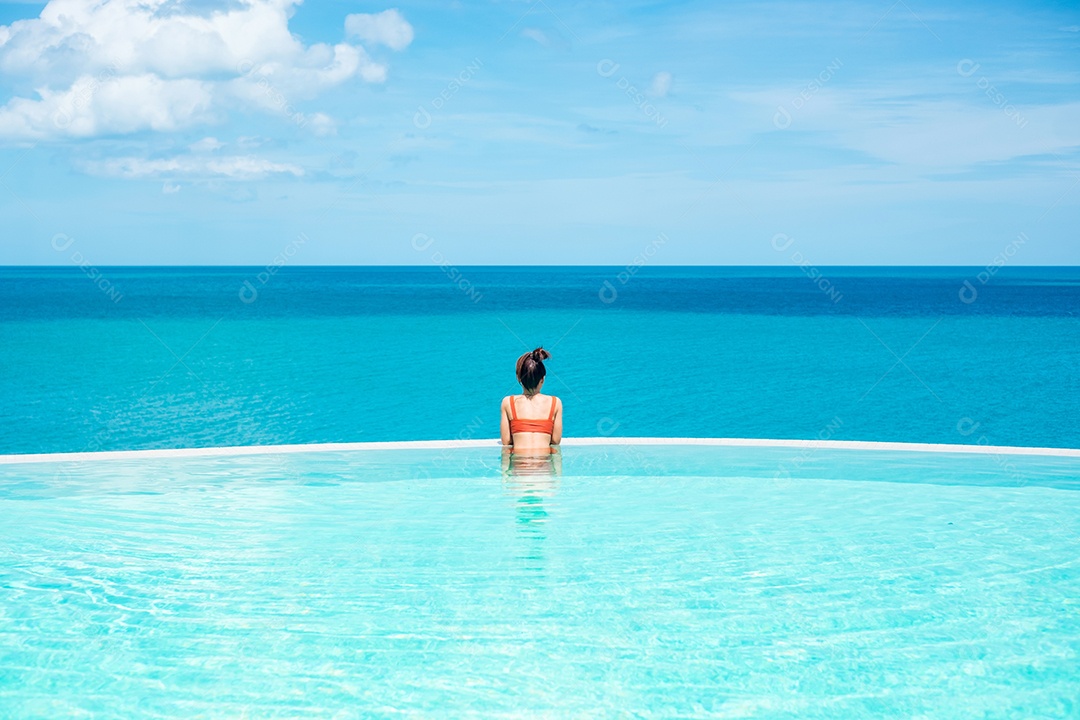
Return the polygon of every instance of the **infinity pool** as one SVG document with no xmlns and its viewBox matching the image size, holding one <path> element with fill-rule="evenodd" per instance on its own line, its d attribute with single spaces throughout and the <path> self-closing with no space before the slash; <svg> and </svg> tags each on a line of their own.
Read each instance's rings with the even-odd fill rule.
<svg viewBox="0 0 1080 720">
<path fill-rule="evenodd" d="M 828 718 L 850 716 L 957 717 L 1075 717 L 1080 707 L 1080 458 L 813 448 L 597 445 L 565 448 L 559 463 L 518 461 L 505 470 L 498 448 L 327 451 L 205 457 L 130 456 L 113 459 L 0 464 L 0 714 L 4 717 L 413 717 L 454 716 Z"/>
</svg>

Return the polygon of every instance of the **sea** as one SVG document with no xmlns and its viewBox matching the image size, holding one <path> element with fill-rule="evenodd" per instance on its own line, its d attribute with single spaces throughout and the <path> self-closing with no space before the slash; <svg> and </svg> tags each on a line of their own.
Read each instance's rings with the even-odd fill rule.
<svg viewBox="0 0 1080 720">
<path fill-rule="evenodd" d="M 0 276 L 0 454 L 304 443 L 497 438 L 500 398 L 518 391 L 513 368 L 519 355 L 540 345 L 552 352 L 544 391 L 563 398 L 567 437 L 709 437 L 887 441 L 1080 448 L 1080 267 L 447 267 L 3 267 Z"/>
</svg>

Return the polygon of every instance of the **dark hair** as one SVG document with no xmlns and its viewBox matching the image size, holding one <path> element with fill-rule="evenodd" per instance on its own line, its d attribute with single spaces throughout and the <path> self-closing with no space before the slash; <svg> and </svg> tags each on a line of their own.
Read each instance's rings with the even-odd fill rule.
<svg viewBox="0 0 1080 720">
<path fill-rule="evenodd" d="M 542 361 L 551 357 L 550 353 L 539 346 L 533 351 L 525 353 L 517 359 L 516 370 L 517 378 L 526 393 L 530 393 L 537 388 L 546 375 L 546 369 Z"/>
</svg>

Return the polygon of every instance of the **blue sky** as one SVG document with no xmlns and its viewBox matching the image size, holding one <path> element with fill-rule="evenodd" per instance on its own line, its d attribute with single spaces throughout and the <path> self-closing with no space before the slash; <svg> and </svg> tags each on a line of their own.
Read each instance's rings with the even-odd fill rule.
<svg viewBox="0 0 1080 720">
<path fill-rule="evenodd" d="M 629 264 L 644 254 L 656 264 L 791 264 L 794 253 L 815 265 L 878 264 L 1080 264 L 1080 12 L 1075 3 L 784 2 L 732 3 L 413 2 L 388 5 L 352 2 L 67 0 L 48 4 L 0 2 L 0 199 L 2 264 L 69 264 L 73 247 L 92 264 L 270 264 L 286 250 L 296 264 L 427 264 L 435 251 L 452 264 Z"/>
</svg>

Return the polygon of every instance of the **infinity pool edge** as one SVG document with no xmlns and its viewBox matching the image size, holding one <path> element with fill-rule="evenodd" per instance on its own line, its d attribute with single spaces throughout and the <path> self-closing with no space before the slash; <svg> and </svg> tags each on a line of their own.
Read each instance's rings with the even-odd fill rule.
<svg viewBox="0 0 1080 720">
<path fill-rule="evenodd" d="M 325 443 L 187 448 L 0 455 L 0 465 L 29 463 L 66 462 L 144 458 L 170 458 L 380 450 L 438 449 L 502 447 L 497 439 L 471 439 L 464 440 L 389 441 L 379 442 Z M 740 438 L 621 438 L 587 437 L 564 439 L 563 446 L 632 445 L 692 446 L 779 447 L 856 450 L 892 450 L 918 452 L 1080 457 L 1080 449 L 1062 448 L 869 441 L 819 440 Z"/>
</svg>

